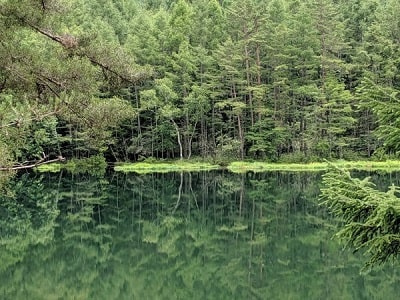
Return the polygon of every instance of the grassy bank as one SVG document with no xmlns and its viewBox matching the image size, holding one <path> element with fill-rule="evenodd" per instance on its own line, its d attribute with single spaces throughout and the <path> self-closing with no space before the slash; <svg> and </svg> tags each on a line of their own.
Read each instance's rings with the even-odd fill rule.
<svg viewBox="0 0 400 300">
<path fill-rule="evenodd" d="M 165 172 L 189 171 L 193 171 L 212 170 L 219 169 L 220 167 L 219 165 L 202 162 L 178 161 L 174 162 L 168 162 L 170 163 L 162 162 L 153 162 L 125 163 L 114 166 L 114 171 L 131 172 L 140 173 Z"/>
<path fill-rule="evenodd" d="M 133 172 L 143 174 L 148 173 L 163 172 L 200 171 L 207 170 L 226 169 L 234 173 L 240 173 L 250 171 L 254 172 L 277 171 L 289 171 L 293 172 L 298 171 L 323 171 L 328 169 L 330 163 L 342 169 L 361 170 L 376 170 L 393 171 L 400 170 L 400 161 L 391 160 L 385 161 L 350 161 L 322 162 L 306 163 L 302 164 L 298 163 L 281 163 L 259 162 L 248 162 L 240 161 L 232 162 L 225 166 L 204 162 L 192 161 L 172 161 L 168 162 L 162 161 L 153 161 L 133 163 L 125 163 L 117 164 L 114 168 L 115 171 L 124 172 Z M 92 169 L 105 169 L 106 163 L 95 156 L 95 159 L 74 160 L 64 163 L 56 163 L 47 165 L 43 165 L 37 168 L 40 172 L 59 172 L 62 168 L 68 171 L 83 172 L 87 172 Z"/>
<path fill-rule="evenodd" d="M 224 167 L 214 164 L 186 161 L 176 161 L 174 162 L 153 162 L 125 163 L 114 167 L 115 171 L 142 173 L 161 172 L 188 171 L 210 170 L 221 169 Z M 297 163 L 280 163 L 258 162 L 247 162 L 239 161 L 237 162 L 232 162 L 225 168 L 234 173 L 238 173 L 250 171 L 256 172 L 273 171 L 323 171 L 329 169 L 329 162 L 318 162 L 301 164 Z M 338 161 L 330 163 L 343 169 L 362 170 L 384 170 L 391 171 L 400 170 L 400 161 L 386 161 L 382 162 L 372 161 Z"/>
<path fill-rule="evenodd" d="M 400 170 L 400 161 L 385 161 L 381 162 L 375 161 L 337 161 L 335 162 L 318 162 L 301 164 L 295 163 L 278 163 L 256 162 L 233 162 L 229 164 L 227 168 L 232 172 L 237 173 L 249 171 L 259 172 L 268 171 L 321 171 L 329 169 L 329 164 L 336 166 L 343 169 L 360 170 L 382 170 L 393 171 Z"/>
</svg>

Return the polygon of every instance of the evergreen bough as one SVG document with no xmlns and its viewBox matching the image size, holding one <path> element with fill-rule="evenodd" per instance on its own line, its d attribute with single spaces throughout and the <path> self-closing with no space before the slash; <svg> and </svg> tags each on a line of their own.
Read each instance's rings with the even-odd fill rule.
<svg viewBox="0 0 400 300">
<path fill-rule="evenodd" d="M 375 186 L 368 177 L 362 180 L 351 177 L 350 172 L 333 167 L 330 171 L 323 176 L 323 187 L 321 190 L 321 198 L 324 204 L 337 216 L 343 219 L 344 225 L 336 235 L 348 245 L 356 250 L 365 249 L 366 253 L 370 255 L 365 267 L 370 267 L 375 265 L 384 263 L 390 260 L 397 261 L 400 251 L 400 199 L 398 196 L 400 191 L 399 187 L 392 185 L 387 192 L 378 191 Z"/>
</svg>

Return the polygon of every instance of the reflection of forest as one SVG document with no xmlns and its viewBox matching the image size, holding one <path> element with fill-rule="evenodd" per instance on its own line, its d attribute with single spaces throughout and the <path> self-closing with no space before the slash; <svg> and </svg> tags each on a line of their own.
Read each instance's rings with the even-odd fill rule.
<svg viewBox="0 0 400 300">
<path fill-rule="evenodd" d="M 109 174 L 105 178 L 67 174 L 24 175 L 13 182 L 14 198 L 10 195 L 1 197 L 0 292 L 7 299 L 253 299 L 392 299 L 400 292 L 398 271 L 389 266 L 360 276 L 363 258 L 341 250 L 331 237 L 334 231 L 334 222 L 317 202 L 320 180 L 320 174 L 288 173 L 251 173 L 239 175 L 219 171 L 211 172 L 139 175 Z M 376 176 L 377 185 L 384 181 L 387 186 L 388 177 Z M 392 174 L 390 180 L 397 180 L 397 176 Z"/>
</svg>

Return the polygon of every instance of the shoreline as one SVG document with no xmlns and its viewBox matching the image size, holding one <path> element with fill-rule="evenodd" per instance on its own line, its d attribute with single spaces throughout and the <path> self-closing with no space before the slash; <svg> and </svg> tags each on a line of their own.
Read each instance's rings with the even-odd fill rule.
<svg viewBox="0 0 400 300">
<path fill-rule="evenodd" d="M 71 170 L 80 171 L 91 169 L 104 169 L 108 166 L 113 170 L 117 172 L 146 174 L 144 173 L 190 172 L 220 170 L 227 170 L 233 173 L 278 171 L 299 172 L 319 172 L 327 170 L 332 167 L 336 167 L 348 170 L 358 170 L 371 171 L 380 170 L 393 172 L 394 171 L 400 170 L 400 160 L 374 161 L 345 161 L 341 160 L 335 161 L 316 162 L 304 163 L 275 163 L 260 161 L 233 161 L 227 164 L 218 164 L 214 163 L 188 160 L 168 161 L 132 162 L 120 162 L 112 164 L 89 164 L 82 169 L 82 165 L 86 165 L 85 158 L 79 163 L 80 167 L 76 168 L 77 160 L 47 164 L 35 167 L 34 169 L 40 172 L 59 172 L 62 170 Z"/>
</svg>

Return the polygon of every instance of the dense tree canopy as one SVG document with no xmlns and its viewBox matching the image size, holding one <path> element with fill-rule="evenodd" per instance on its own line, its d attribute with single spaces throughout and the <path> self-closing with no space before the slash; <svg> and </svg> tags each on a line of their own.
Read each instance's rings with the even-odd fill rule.
<svg viewBox="0 0 400 300">
<path fill-rule="evenodd" d="M 27 0 L 21 1 L 1 0 L 0 8 L 0 167 L 55 157 L 84 157 L 100 153 L 110 160 L 140 160 L 148 157 L 165 158 L 189 158 L 195 156 L 219 160 L 253 158 L 276 160 L 306 161 L 324 158 L 341 158 L 350 159 L 374 156 L 381 158 L 398 153 L 398 108 L 399 28 L 396 17 L 400 7 L 397 1 L 364 1 L 274 0 L 264 1 L 170 0 L 147 1 L 81 0 Z"/>
</svg>

